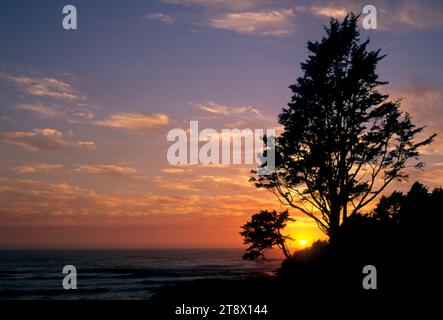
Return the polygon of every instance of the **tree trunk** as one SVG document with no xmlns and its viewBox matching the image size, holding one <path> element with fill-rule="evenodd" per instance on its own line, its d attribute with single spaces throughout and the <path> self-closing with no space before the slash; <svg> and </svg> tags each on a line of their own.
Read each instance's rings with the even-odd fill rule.
<svg viewBox="0 0 443 320">
<path fill-rule="evenodd" d="M 289 258 L 290 257 L 290 253 L 286 246 L 286 244 L 284 240 L 279 244 L 280 249 L 283 251 L 285 258 Z"/>
<path fill-rule="evenodd" d="M 330 243 L 335 243 L 337 239 L 338 230 L 340 225 L 340 210 L 334 209 L 335 210 L 331 210 L 330 221 L 328 233 L 329 237 Z"/>
<path fill-rule="evenodd" d="M 342 223 L 344 223 L 346 221 L 347 217 L 347 205 L 346 203 L 343 209 L 343 214 Z"/>
</svg>

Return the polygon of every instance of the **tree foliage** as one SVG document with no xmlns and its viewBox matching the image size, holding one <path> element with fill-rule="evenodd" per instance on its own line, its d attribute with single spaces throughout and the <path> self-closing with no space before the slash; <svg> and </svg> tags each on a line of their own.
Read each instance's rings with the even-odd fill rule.
<svg viewBox="0 0 443 320">
<path fill-rule="evenodd" d="M 279 213 L 275 210 L 271 211 L 263 210 L 258 213 L 253 215 L 250 221 L 242 226 L 243 231 L 239 233 L 244 237 L 244 244 L 251 244 L 242 258 L 249 260 L 255 260 L 260 257 L 263 257 L 265 250 L 270 249 L 275 246 L 279 247 L 287 258 L 291 255 L 286 244 L 286 240 L 292 240 L 291 237 L 282 234 L 282 230 L 286 227 L 288 221 L 296 221 L 289 217 L 288 210 Z"/>
<path fill-rule="evenodd" d="M 258 188 L 267 188 L 277 196 L 280 202 L 306 214 L 314 220 L 320 229 L 332 239 L 340 226 L 349 215 L 356 213 L 372 201 L 393 181 L 407 178 L 408 160 L 418 160 L 420 147 L 431 143 L 435 135 L 416 142 L 416 137 L 424 128 L 414 126 L 409 115 L 400 111 L 400 101 L 390 100 L 388 95 L 380 92 L 380 87 L 388 82 L 379 81 L 375 66 L 385 57 L 377 50 L 368 50 L 369 39 L 361 42 L 357 26 L 358 16 L 350 14 L 341 21 L 331 19 L 329 27 L 325 28 L 326 34 L 320 41 L 308 42 L 307 47 L 310 52 L 307 61 L 301 64 L 303 74 L 290 88 L 293 94 L 291 100 L 279 116 L 279 122 L 285 129 L 275 141 L 276 167 L 273 173 L 266 176 L 254 175 L 251 179 Z M 421 167 L 422 163 L 415 161 L 412 166 Z"/>
<path fill-rule="evenodd" d="M 381 223 L 402 224 L 404 228 L 413 230 L 418 228 L 423 229 L 432 230 L 435 225 L 439 227 L 441 218 L 441 212 L 443 212 L 443 188 L 436 188 L 430 193 L 428 188 L 419 182 L 415 182 L 407 194 L 396 191 L 388 196 L 382 196 L 375 209 L 371 212 L 370 216 Z"/>
</svg>

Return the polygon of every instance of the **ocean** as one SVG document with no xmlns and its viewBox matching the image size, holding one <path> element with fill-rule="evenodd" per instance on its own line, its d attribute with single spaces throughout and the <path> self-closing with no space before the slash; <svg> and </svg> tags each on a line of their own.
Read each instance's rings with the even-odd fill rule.
<svg viewBox="0 0 443 320">
<path fill-rule="evenodd" d="M 148 249 L 144 250 L 0 250 L 0 300 L 99 300 L 116 299 L 147 300 L 162 286 L 175 284 L 182 281 L 188 281 L 198 279 L 239 279 L 254 275 L 273 273 L 280 266 L 281 260 L 275 259 L 270 259 L 260 262 L 245 261 L 241 258 L 243 251 L 239 249 Z M 66 275 L 62 272 L 64 265 L 72 265 L 76 267 L 77 273 L 77 290 L 63 290 L 62 281 Z"/>
</svg>

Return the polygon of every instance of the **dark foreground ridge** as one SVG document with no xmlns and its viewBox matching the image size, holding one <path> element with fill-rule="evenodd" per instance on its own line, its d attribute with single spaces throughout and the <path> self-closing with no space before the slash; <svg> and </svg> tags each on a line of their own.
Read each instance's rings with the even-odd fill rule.
<svg viewBox="0 0 443 320">
<path fill-rule="evenodd" d="M 264 314 L 241 314 L 238 319 L 284 319 L 297 317 L 304 313 L 327 316 L 348 314 L 373 313 L 377 315 L 388 312 L 394 314 L 408 313 L 412 309 L 418 310 L 422 315 L 436 308 L 440 282 L 439 257 L 441 249 L 439 243 L 439 229 L 441 218 L 443 194 L 442 189 L 437 188 L 431 192 L 420 183 L 415 183 L 406 195 L 395 191 L 391 196 L 382 198 L 376 208 L 370 215 L 351 215 L 340 228 L 335 243 L 317 242 L 311 248 L 299 251 L 283 262 L 277 276 L 273 277 L 256 277 L 245 280 L 200 280 L 164 288 L 151 298 L 150 307 L 151 312 L 161 315 L 161 319 L 184 319 L 182 315 L 176 315 L 177 307 L 190 306 L 209 306 L 213 309 L 220 310 L 220 305 L 266 305 L 268 313 Z M 364 266 L 373 266 L 376 271 L 376 280 L 369 289 L 364 284 L 368 274 Z M 215 319 L 224 319 L 215 311 L 211 316 Z M 414 219 L 419 211 L 421 219 Z M 231 316 L 226 319 L 237 319 Z"/>
<path fill-rule="evenodd" d="M 359 310 L 364 310 L 365 314 L 378 313 L 404 314 L 413 309 L 423 312 L 428 312 L 436 307 L 435 301 L 438 297 L 438 274 L 436 268 L 433 270 L 419 263 L 405 264 L 406 260 L 402 254 L 392 254 L 392 259 L 382 261 L 380 257 L 374 264 L 377 268 L 377 290 L 365 290 L 362 285 L 364 275 L 362 271 L 364 264 L 358 259 L 337 260 L 336 253 L 328 252 L 329 248 L 320 248 L 321 253 L 309 251 L 304 252 L 296 258 L 287 260 L 283 265 L 278 276 L 274 277 L 251 278 L 246 280 L 198 280 L 173 287 L 163 288 L 150 299 L 150 313 L 161 315 L 161 319 L 184 319 L 174 314 L 178 306 L 209 306 L 218 310 L 221 305 L 238 305 L 267 306 L 268 313 L 250 316 L 242 315 L 240 319 L 287 319 L 314 312 L 316 316 L 326 316 L 350 314 Z M 234 317 L 223 317 L 214 313 L 212 319 L 238 319 Z M 368 259 L 371 263 L 375 260 Z"/>
</svg>

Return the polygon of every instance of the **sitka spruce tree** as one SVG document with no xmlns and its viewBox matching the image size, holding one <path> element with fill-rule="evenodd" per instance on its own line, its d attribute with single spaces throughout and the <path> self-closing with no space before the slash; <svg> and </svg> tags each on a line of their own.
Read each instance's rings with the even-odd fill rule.
<svg viewBox="0 0 443 320">
<path fill-rule="evenodd" d="M 378 50 L 372 51 L 368 49 L 369 40 L 360 41 L 357 24 L 359 16 L 350 14 L 341 21 L 331 19 L 329 27 L 325 28 L 326 36 L 319 41 L 306 43 L 310 54 L 306 62 L 301 64 L 303 74 L 290 88 L 293 93 L 291 100 L 279 116 L 279 122 L 284 128 L 282 134 L 275 140 L 276 165 L 272 175 L 260 176 L 255 173 L 251 179 L 258 188 L 266 188 L 273 192 L 281 202 L 312 218 L 323 232 L 333 241 L 338 229 L 348 216 L 359 212 L 382 192 L 390 182 L 407 178 L 406 166 L 421 167 L 422 163 L 418 162 L 419 148 L 432 142 L 434 135 L 417 142 L 416 137 L 424 128 L 414 126 L 409 115 L 400 111 L 400 101 L 391 101 L 388 95 L 380 92 L 380 87 L 388 82 L 379 81 L 375 66 L 385 57 Z"/>
<path fill-rule="evenodd" d="M 282 234 L 282 230 L 286 227 L 287 223 L 295 220 L 289 217 L 288 209 L 279 213 L 275 210 L 271 211 L 263 210 L 258 213 L 253 215 L 250 221 L 243 225 L 240 233 L 244 239 L 244 244 L 249 244 L 250 246 L 246 249 L 246 253 L 242 256 L 245 260 L 255 260 L 260 257 L 264 257 L 264 252 L 268 249 L 270 249 L 276 246 L 281 249 L 286 258 L 287 258 L 291 255 L 288 247 L 286 241 L 293 240 L 290 236 Z"/>
</svg>

